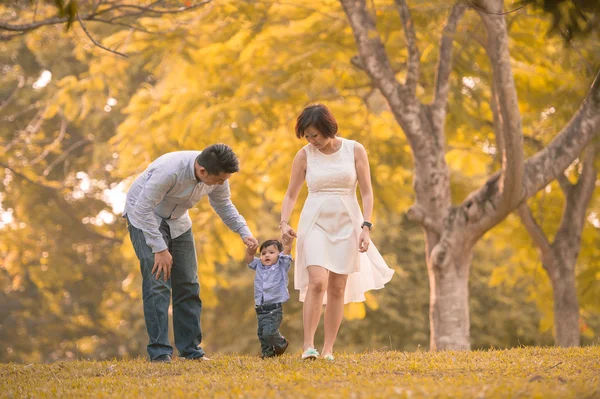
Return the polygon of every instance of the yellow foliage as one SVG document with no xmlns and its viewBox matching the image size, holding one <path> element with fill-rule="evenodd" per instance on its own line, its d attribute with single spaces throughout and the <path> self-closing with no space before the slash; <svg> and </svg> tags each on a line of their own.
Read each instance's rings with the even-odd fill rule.
<svg viewBox="0 0 600 399">
<path fill-rule="evenodd" d="M 366 315 L 366 309 L 364 303 L 360 303 L 352 302 L 354 303 L 349 303 L 344 306 L 344 318 L 348 320 L 363 319 Z"/>
</svg>

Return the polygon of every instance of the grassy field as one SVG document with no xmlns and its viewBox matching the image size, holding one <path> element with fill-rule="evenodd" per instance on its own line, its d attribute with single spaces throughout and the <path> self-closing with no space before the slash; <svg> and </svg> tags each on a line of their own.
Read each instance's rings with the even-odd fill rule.
<svg viewBox="0 0 600 399">
<path fill-rule="evenodd" d="M 249 398 L 309 398 L 313 397 L 336 398 L 600 398 L 600 346 L 570 349 L 548 348 L 521 348 L 517 349 L 463 352 L 371 352 L 359 354 L 338 354 L 334 363 L 323 360 L 301 361 L 299 353 L 287 354 L 279 358 L 263 360 L 257 357 L 224 355 L 214 355 L 212 362 L 196 362 L 178 359 L 169 364 L 150 363 L 144 359 L 105 361 L 77 361 L 48 364 L 0 364 L 0 397 L 19 398 L 37 397 L 108 398 L 150 397 Z"/>
</svg>

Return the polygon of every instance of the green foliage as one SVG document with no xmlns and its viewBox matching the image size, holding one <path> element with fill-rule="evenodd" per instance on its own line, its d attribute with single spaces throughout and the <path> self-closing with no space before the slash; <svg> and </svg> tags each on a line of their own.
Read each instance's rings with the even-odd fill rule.
<svg viewBox="0 0 600 399">
<path fill-rule="evenodd" d="M 501 398 L 516 396 L 540 398 L 550 397 L 573 398 L 596 397 L 598 393 L 598 362 L 600 347 L 595 347 L 566 349 L 550 348 L 523 348 L 501 351 L 478 351 L 406 352 L 386 351 L 338 354 L 333 362 L 323 360 L 301 361 L 300 352 L 262 361 L 259 357 L 217 355 L 211 362 L 177 360 L 170 364 L 150 364 L 142 360 L 61 362 L 47 365 L 0 365 L 0 390 L 9 397 L 75 397 L 121 398 L 166 396 L 170 397 L 303 398 L 334 398 L 345 397 L 368 398 L 457 398 Z"/>
<path fill-rule="evenodd" d="M 520 4 L 532 4 L 534 8 L 541 9 L 552 16 L 552 23 L 548 33 L 553 34 L 558 34 L 564 38 L 567 42 L 571 42 L 576 38 L 586 37 L 595 33 L 597 37 L 600 37 L 600 31 L 597 24 L 600 20 L 600 2 L 593 0 L 520 0 Z"/>
</svg>

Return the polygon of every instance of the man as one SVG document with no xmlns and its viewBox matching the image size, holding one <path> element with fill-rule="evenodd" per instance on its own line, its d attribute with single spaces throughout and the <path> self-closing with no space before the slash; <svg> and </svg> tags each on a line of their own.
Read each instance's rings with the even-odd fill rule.
<svg viewBox="0 0 600 399">
<path fill-rule="evenodd" d="M 141 265 L 144 314 L 149 340 L 147 350 L 152 362 L 170 362 L 173 351 L 168 338 L 168 311 L 172 289 L 173 296 L 173 324 L 175 344 L 181 356 L 188 359 L 209 360 L 200 346 L 202 338 L 200 319 L 202 304 L 200 299 L 195 246 L 188 212 L 203 196 L 208 196 L 211 205 L 226 225 L 233 231 L 238 233 L 247 247 L 256 249 L 259 243 L 252 235 L 245 221 L 231 201 L 228 179 L 239 170 L 239 161 L 230 147 L 224 144 L 214 144 L 201 151 L 183 151 L 168 153 L 155 160 L 134 182 L 128 192 L 124 211 L 132 243 Z"/>
</svg>

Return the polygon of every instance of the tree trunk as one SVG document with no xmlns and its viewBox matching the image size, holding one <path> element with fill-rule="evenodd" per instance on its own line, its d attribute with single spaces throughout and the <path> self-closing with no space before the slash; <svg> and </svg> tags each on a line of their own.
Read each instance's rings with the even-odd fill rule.
<svg viewBox="0 0 600 399">
<path fill-rule="evenodd" d="M 437 350 L 451 349 L 456 350 L 470 350 L 470 325 L 468 280 L 473 248 L 466 248 L 458 243 L 449 244 L 453 241 L 444 236 L 441 241 L 434 247 L 434 251 L 426 258 L 427 262 L 430 286 L 430 350 Z M 455 230 L 448 233 L 455 238 L 464 237 L 464 231 Z"/>
<path fill-rule="evenodd" d="M 555 345 L 563 347 L 580 346 L 579 312 L 579 308 L 576 289 L 574 269 L 576 257 L 574 257 L 572 262 L 567 262 L 557 259 L 556 265 L 558 270 L 561 270 L 556 277 L 551 279 L 553 290 L 554 310 Z"/>
<path fill-rule="evenodd" d="M 586 150 L 583 157 L 582 171 L 577 184 L 573 185 L 564 174 L 558 175 L 557 179 L 565 197 L 565 206 L 559 227 L 553 242 L 550 243 L 541 227 L 537 224 L 526 204 L 521 205 L 518 210 L 519 215 L 530 236 L 540 252 L 543 265 L 551 281 L 554 300 L 554 322 L 555 344 L 563 347 L 580 346 L 579 311 L 575 278 L 575 269 L 581 243 L 581 237 L 585 224 L 587 207 L 592 197 L 595 188 L 597 171 L 594 165 L 597 151 L 596 143 L 592 143 Z"/>
</svg>

